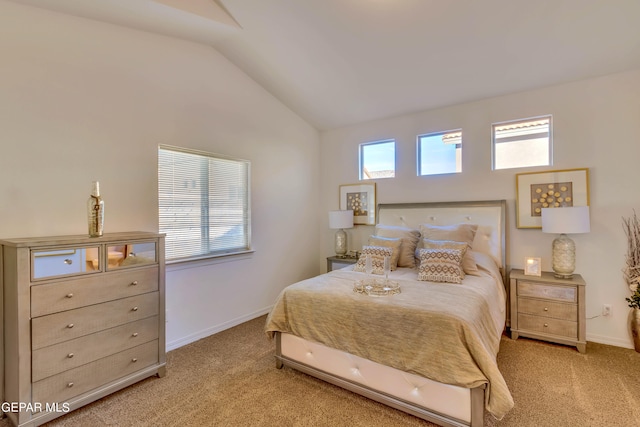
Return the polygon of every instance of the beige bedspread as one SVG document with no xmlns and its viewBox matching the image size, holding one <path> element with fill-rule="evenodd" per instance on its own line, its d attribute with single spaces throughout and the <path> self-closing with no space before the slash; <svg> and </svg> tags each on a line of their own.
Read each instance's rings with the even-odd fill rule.
<svg viewBox="0 0 640 427">
<path fill-rule="evenodd" d="M 439 382 L 470 388 L 487 384 L 485 408 L 499 420 L 513 407 L 513 400 L 497 365 L 496 360 L 504 318 L 504 296 L 501 282 L 496 286 L 495 281 L 487 271 L 481 277 L 469 276 L 460 285 L 400 279 L 401 293 L 393 296 L 373 297 L 353 292 L 354 281 L 363 278 L 363 273 L 344 270 L 338 270 L 293 284 L 283 290 L 268 317 L 265 330 L 272 337 L 275 331 L 285 332 L 401 370 L 423 376 Z M 397 277 L 412 277 L 406 273 Z"/>
</svg>

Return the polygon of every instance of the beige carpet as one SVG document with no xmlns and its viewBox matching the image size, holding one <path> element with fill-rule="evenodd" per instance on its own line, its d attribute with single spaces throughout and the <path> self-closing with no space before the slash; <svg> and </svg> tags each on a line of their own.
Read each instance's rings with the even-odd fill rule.
<svg viewBox="0 0 640 427">
<path fill-rule="evenodd" d="M 432 424 L 377 403 L 290 369 L 276 370 L 273 357 L 274 345 L 262 332 L 264 316 L 231 329 L 183 347 L 169 353 L 167 376 L 161 379 L 153 377 L 62 417 L 48 424 L 54 426 L 311 426 L 428 426 Z M 503 337 L 498 362 L 516 402 L 515 408 L 500 422 L 486 417 L 485 426 L 640 426 L 640 355 L 632 350 L 590 343 L 585 354 L 578 353 L 574 348 L 535 341 L 522 338 L 515 341 Z M 5 418 L 0 423 L 0 427 L 10 426 Z"/>
</svg>

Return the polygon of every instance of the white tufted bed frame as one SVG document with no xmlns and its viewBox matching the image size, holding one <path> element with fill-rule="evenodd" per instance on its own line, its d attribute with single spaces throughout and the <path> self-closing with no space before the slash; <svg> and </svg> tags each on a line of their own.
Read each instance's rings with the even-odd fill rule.
<svg viewBox="0 0 640 427">
<path fill-rule="evenodd" d="M 482 426 L 484 422 L 485 386 L 472 389 L 441 383 L 393 368 L 286 333 L 276 333 L 276 367 L 287 366 L 382 403 L 442 426 Z M 378 204 L 377 219 L 380 224 L 405 226 L 416 228 L 422 223 L 441 225 L 464 223 L 478 224 L 478 231 L 473 245 L 474 249 L 490 254 L 501 268 L 503 283 L 507 283 L 505 279 L 507 261 L 506 238 L 506 200 L 490 201 L 390 204 Z"/>
</svg>

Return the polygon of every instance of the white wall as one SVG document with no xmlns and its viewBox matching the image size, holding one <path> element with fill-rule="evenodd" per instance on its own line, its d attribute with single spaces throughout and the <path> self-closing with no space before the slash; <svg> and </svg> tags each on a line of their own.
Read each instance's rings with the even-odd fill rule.
<svg viewBox="0 0 640 427">
<path fill-rule="evenodd" d="M 319 245 L 310 243 L 318 241 L 319 133 L 274 98 L 212 48 L 206 46 L 21 5 L 0 1 L 0 216 L 0 237 L 14 237 L 87 233 L 86 202 L 92 180 L 99 180 L 106 205 L 105 231 L 158 230 L 157 201 L 157 148 L 159 144 L 177 145 L 247 159 L 252 162 L 252 228 L 254 255 L 220 262 L 167 268 L 167 342 L 170 349 L 267 312 L 283 286 L 318 273 Z"/>
<path fill-rule="evenodd" d="M 504 199 L 508 200 L 510 263 L 513 268 L 521 268 L 525 256 L 542 256 L 544 270 L 550 271 L 551 242 L 555 236 L 542 233 L 539 229 L 517 229 L 515 225 L 515 177 L 517 173 L 570 168 L 590 168 L 591 230 L 589 234 L 571 236 L 577 244 L 577 270 L 587 281 L 587 318 L 600 315 L 604 303 L 612 304 L 613 316 L 587 319 L 587 340 L 632 348 L 626 320 L 629 310 L 624 299 L 629 293 L 621 274 L 626 248 L 626 240 L 621 224 L 621 218 L 632 214 L 634 209 L 640 210 L 640 70 L 505 96 L 323 132 L 321 136 L 321 174 L 323 211 L 338 209 L 338 185 L 358 182 L 358 143 L 395 137 L 397 150 L 396 178 L 376 180 L 378 203 L 463 200 Z M 554 132 L 554 163 L 552 167 L 491 171 L 490 146 L 491 123 L 552 113 Z M 463 172 L 459 174 L 424 177 L 416 177 L 416 134 L 463 128 Z M 370 226 L 358 226 L 348 231 L 351 250 L 360 248 L 374 228 Z M 321 245 L 324 256 L 332 254 L 333 232 L 329 230 L 326 215 L 320 218 L 325 224 Z"/>
</svg>

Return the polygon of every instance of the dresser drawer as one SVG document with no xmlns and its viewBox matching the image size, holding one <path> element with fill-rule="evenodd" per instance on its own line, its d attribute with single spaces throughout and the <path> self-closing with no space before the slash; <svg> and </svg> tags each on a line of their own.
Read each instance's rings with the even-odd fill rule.
<svg viewBox="0 0 640 427">
<path fill-rule="evenodd" d="M 158 362 L 158 340 L 150 342 L 98 360 L 47 378 L 43 380 L 33 383 L 32 394 L 32 402 L 49 403 L 62 402 L 112 381 L 154 364 Z"/>
<path fill-rule="evenodd" d="M 83 277 L 62 282 L 50 283 L 31 286 L 31 316 L 36 317 L 67 310 L 158 290 L 158 266 L 134 270 L 123 271 Z"/>
<path fill-rule="evenodd" d="M 99 260 L 99 246 L 89 246 L 87 247 L 71 247 L 56 249 L 35 250 L 31 252 L 31 260 L 32 269 L 31 276 L 32 280 L 41 280 L 55 277 L 94 273 L 101 271 Z"/>
<path fill-rule="evenodd" d="M 577 339 L 578 327 L 578 323 L 574 321 L 561 320 L 519 313 L 518 314 L 518 330 L 524 332 L 529 331 L 555 335 L 573 339 Z"/>
<path fill-rule="evenodd" d="M 116 327 L 54 345 L 35 350 L 32 354 L 32 381 L 34 382 L 65 371 L 153 340 L 158 340 L 158 316 L 148 318 Z"/>
<path fill-rule="evenodd" d="M 518 296 L 521 296 L 537 298 L 550 299 L 567 302 L 577 303 L 577 289 L 574 287 L 549 285 L 540 283 L 520 280 L 517 284 L 517 292 Z"/>
<path fill-rule="evenodd" d="M 159 295 L 157 291 L 149 293 L 89 306 L 54 314 L 39 317 L 31 319 L 32 333 L 32 350 L 37 349 L 124 324 L 149 317 L 159 315 Z"/>
<path fill-rule="evenodd" d="M 524 298 L 518 297 L 518 312 L 521 313 L 530 314 L 552 318 L 563 320 L 567 320 L 576 322 L 578 318 L 578 306 L 575 304 L 563 303 L 534 299 Z"/>
</svg>

